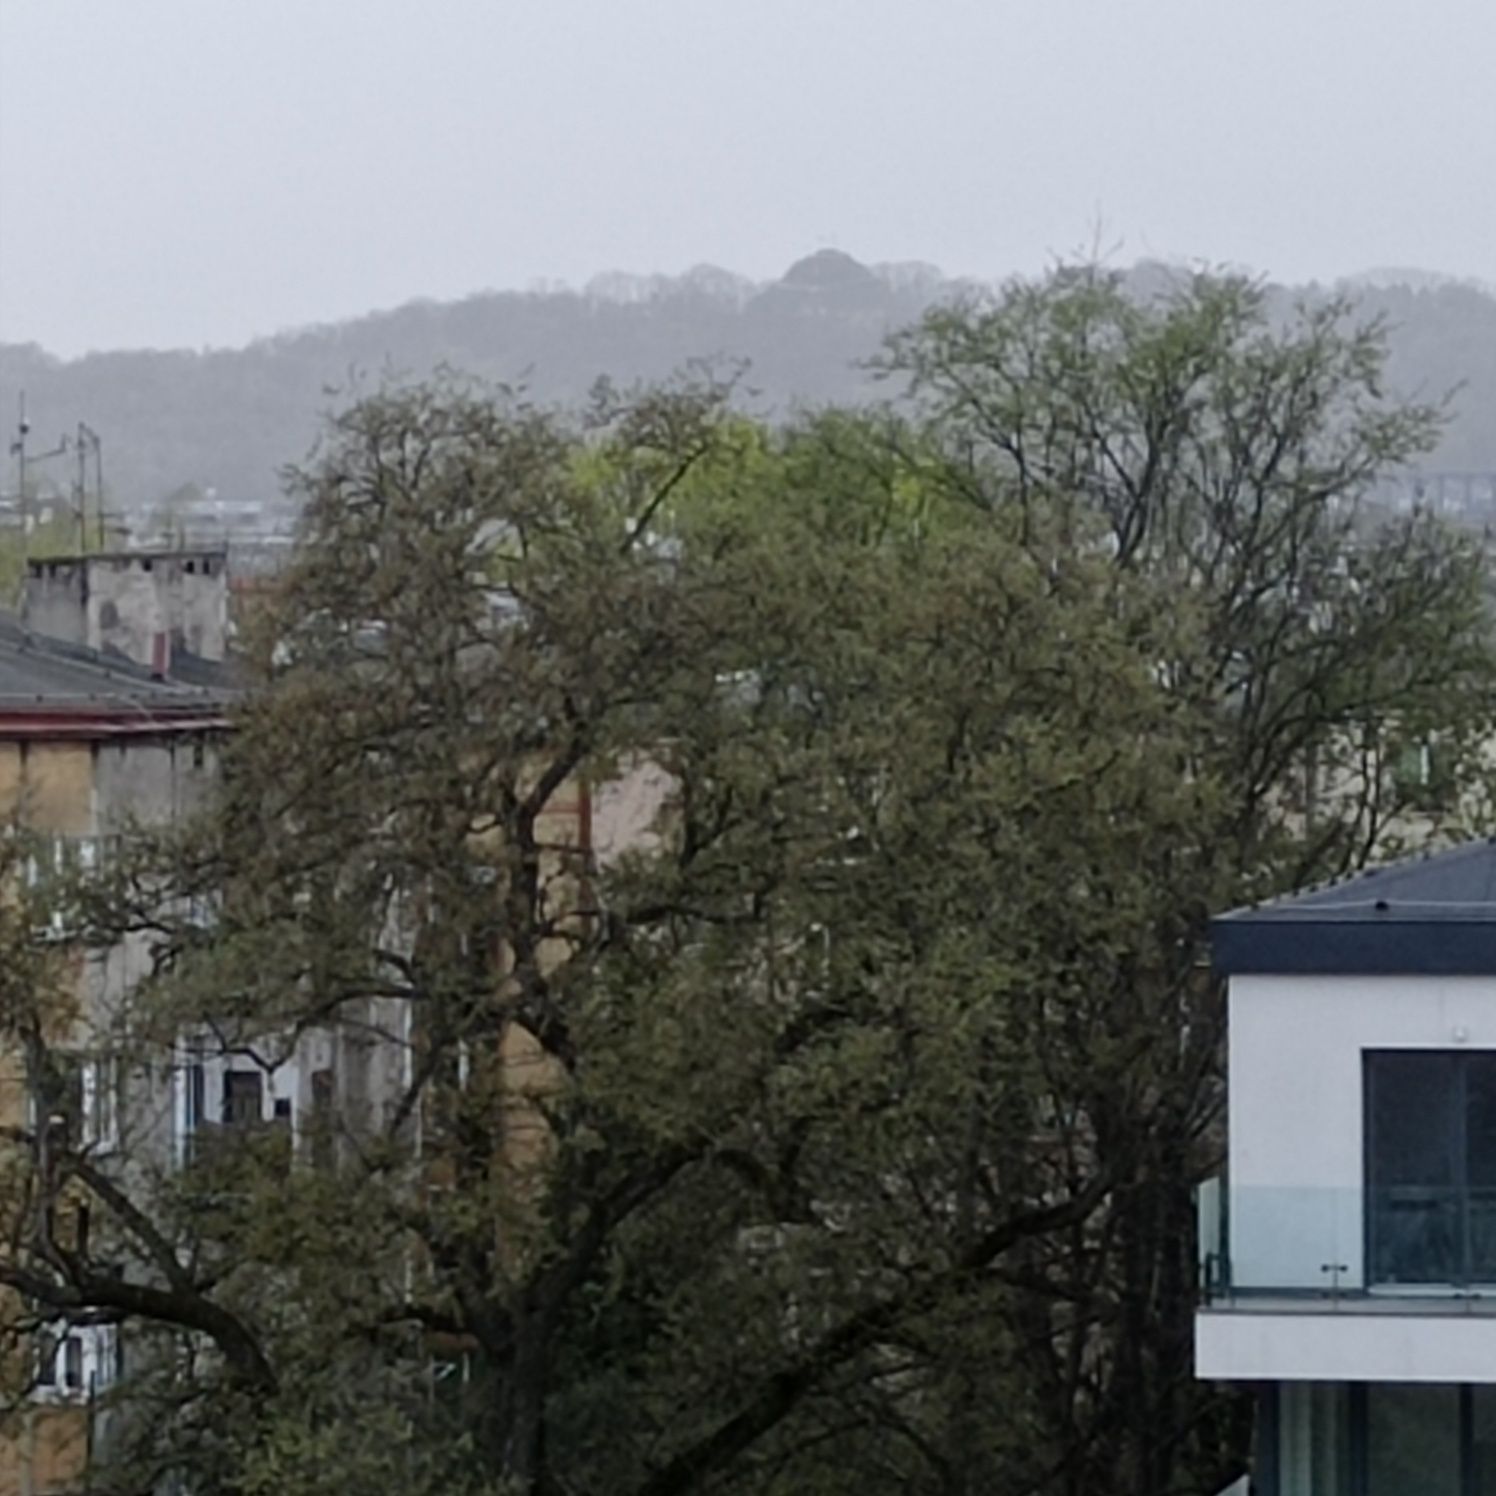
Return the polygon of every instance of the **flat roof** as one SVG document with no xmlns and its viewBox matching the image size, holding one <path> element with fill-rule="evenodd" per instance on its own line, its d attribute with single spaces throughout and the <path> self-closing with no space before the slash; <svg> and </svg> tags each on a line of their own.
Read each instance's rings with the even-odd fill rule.
<svg viewBox="0 0 1496 1496">
<path fill-rule="evenodd" d="M 1473 841 L 1368 870 L 1353 877 L 1225 914 L 1211 922 L 1212 955 L 1216 968 L 1225 973 L 1496 975 L 1496 837 Z"/>
</svg>

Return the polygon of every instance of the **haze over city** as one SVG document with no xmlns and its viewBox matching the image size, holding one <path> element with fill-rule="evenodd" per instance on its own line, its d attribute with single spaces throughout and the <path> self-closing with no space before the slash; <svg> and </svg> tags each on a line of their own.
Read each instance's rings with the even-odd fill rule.
<svg viewBox="0 0 1496 1496">
<path fill-rule="evenodd" d="M 761 0 L 752 6 L 672 0 L 622 6 L 598 0 L 321 3 L 211 0 L 0 0 L 0 341 L 37 343 L 67 357 L 92 349 L 223 345 L 407 302 L 561 280 L 580 285 L 606 270 L 677 273 L 703 261 L 767 279 L 815 247 L 839 247 L 868 262 L 920 260 L 984 280 L 1032 270 L 1075 250 L 1240 265 L 1284 281 L 1324 280 L 1388 265 L 1496 282 L 1496 100 L 1490 87 L 1496 13 L 1486 0 L 1376 0 L 1368 4 L 1163 0 L 1125 7 L 1093 0 L 1008 5 L 974 0 Z"/>
<path fill-rule="evenodd" d="M 1496 1496 L 1496 0 L 0 0 L 0 1496 Z"/>
</svg>

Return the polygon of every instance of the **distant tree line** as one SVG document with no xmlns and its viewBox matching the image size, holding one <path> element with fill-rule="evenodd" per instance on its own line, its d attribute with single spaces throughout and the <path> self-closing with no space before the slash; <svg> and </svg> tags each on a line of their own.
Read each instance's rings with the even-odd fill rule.
<svg viewBox="0 0 1496 1496">
<path fill-rule="evenodd" d="M 420 301 L 358 319 L 279 334 L 238 349 L 107 352 L 64 361 L 33 345 L 0 345 L 0 414 L 7 423 L 24 388 L 39 436 L 84 418 L 105 435 L 108 487 L 117 506 L 142 516 L 186 484 L 212 489 L 231 505 L 272 499 L 279 491 L 279 468 L 307 453 L 324 415 L 391 374 L 419 380 L 443 366 L 526 389 L 541 404 L 575 404 L 603 375 L 621 384 L 662 379 L 695 359 L 745 363 L 737 400 L 755 414 L 782 420 L 798 405 L 861 404 L 886 393 L 865 365 L 888 333 L 975 289 L 922 264 L 867 267 L 840 252 L 822 251 L 797 263 L 778 281 L 760 285 L 706 266 L 677 277 L 604 275 L 582 290 L 483 293 L 450 304 Z M 1496 470 L 1496 298 L 1471 285 L 1367 285 L 1357 292 L 1361 312 L 1389 322 L 1386 377 L 1393 392 L 1434 400 L 1456 389 L 1448 424 L 1425 462 L 1435 469 Z M 1134 292 L 1149 295 L 1176 273 L 1145 263 L 1124 276 Z M 1328 294 L 1314 287 L 1273 289 L 1268 300 L 1282 308 Z"/>
</svg>

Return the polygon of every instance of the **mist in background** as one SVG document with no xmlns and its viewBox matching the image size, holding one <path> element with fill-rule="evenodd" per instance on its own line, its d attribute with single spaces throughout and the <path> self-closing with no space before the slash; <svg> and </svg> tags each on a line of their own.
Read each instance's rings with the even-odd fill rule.
<svg viewBox="0 0 1496 1496">
<path fill-rule="evenodd" d="M 992 279 L 1092 247 L 1115 257 L 1229 261 L 1296 283 L 1391 266 L 1496 282 L 1496 6 L 1482 0 L 936 0 L 545 0 L 253 0 L 0 0 L 0 338 L 71 356 L 92 348 L 220 346 L 404 303 L 558 281 L 584 286 L 598 271 L 673 272 L 708 261 L 764 282 L 814 248 L 839 247 L 866 262 L 935 261 L 949 274 Z"/>
</svg>

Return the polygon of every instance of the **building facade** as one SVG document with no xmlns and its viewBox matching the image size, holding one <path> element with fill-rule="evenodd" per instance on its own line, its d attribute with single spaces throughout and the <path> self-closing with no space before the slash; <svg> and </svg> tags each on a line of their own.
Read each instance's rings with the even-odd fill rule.
<svg viewBox="0 0 1496 1496">
<path fill-rule="evenodd" d="M 50 638 L 8 619 L 0 621 L 0 821 L 28 850 L 9 874 L 28 886 L 101 867 L 120 834 L 134 821 L 167 822 L 191 811 L 211 785 L 231 693 L 225 685 L 189 684 L 114 651 L 104 653 L 75 638 Z M 121 1157 L 128 1141 L 142 1159 L 170 1148 L 172 1114 L 129 1088 L 110 1049 L 119 1014 L 149 954 L 140 939 L 94 955 L 75 949 L 60 915 L 52 914 L 32 934 L 51 959 L 57 1000 L 46 1037 L 54 1060 L 44 1096 L 32 1060 L 15 1041 L 0 1043 L 0 1171 L 8 1166 L 4 1151 L 60 1122 L 70 1138 L 102 1162 Z M 120 1338 L 111 1324 L 54 1324 L 5 1341 L 0 1438 L 0 1496 L 43 1496 L 80 1489 L 99 1424 L 95 1411 L 119 1366 Z M 0 1328 L 30 1317 L 16 1295 L 0 1292 Z M 83 1214 L 59 1208 L 53 1229 L 75 1235 L 86 1228 Z"/>
<path fill-rule="evenodd" d="M 1482 841 L 1370 872 L 1350 881 L 1225 916 L 1212 927 L 1215 962 L 1229 983 L 1228 1172 L 1201 1193 L 1201 1247 L 1205 1294 L 1196 1322 L 1197 1375 L 1254 1389 L 1259 1407 L 1253 1490 L 1261 1496 L 1496 1496 L 1496 842 Z"/>
<path fill-rule="evenodd" d="M 130 996 L 152 963 L 150 939 L 134 936 L 105 951 L 76 950 L 65 926 L 36 932 L 66 969 L 70 999 L 62 1005 L 49 1045 L 67 1064 L 66 1097 L 38 1098 L 35 1068 L 18 1048 L 0 1046 L 0 1129 L 35 1140 L 59 1110 L 68 1114 L 67 1141 L 147 1200 L 154 1183 L 249 1131 L 284 1136 L 289 1155 L 312 1165 L 384 1126 L 409 1087 L 422 1039 L 409 1001 L 389 996 L 350 1000 L 329 1023 L 285 1035 L 256 1029 L 240 1034 L 229 1022 L 178 1032 L 171 1050 L 133 1073 L 112 1062 L 111 1041 L 129 1022 Z M 171 823 L 203 805 L 217 779 L 219 748 L 231 726 L 232 686 L 200 684 L 214 672 L 173 632 L 168 660 L 136 660 L 119 641 L 150 638 L 160 630 L 136 629 L 97 649 L 87 643 L 99 592 L 93 573 L 32 572 L 31 618 L 46 617 L 64 638 L 0 619 L 0 807 L 36 848 L 28 878 L 106 866 L 115 840 L 132 822 Z M 128 1417 L 130 1382 L 147 1359 L 128 1327 L 88 1319 L 38 1324 L 32 1306 L 28 1360 L 9 1367 L 10 1410 L 0 1409 L 0 1496 L 70 1496 L 86 1487 L 91 1461 L 110 1446 L 111 1419 Z M 627 849 L 647 844 L 670 790 L 669 778 L 652 762 L 622 765 L 606 785 L 563 782 L 543 810 L 541 837 L 557 867 L 579 852 L 603 866 Z M 502 1044 L 505 1156 L 495 1164 L 511 1169 L 520 1184 L 549 1146 L 541 1100 L 557 1082 L 553 1063 L 525 1030 L 515 1024 Z M 115 600 L 133 598 L 147 622 L 176 616 L 173 595 L 139 584 L 110 593 Z M 188 579 L 196 596 L 207 577 L 226 593 L 221 573 L 185 570 L 185 556 L 173 569 L 154 560 L 150 575 Z M 9 1309 L 27 1309 L 0 1291 L 0 1330 Z M 419 1152 L 422 1117 L 419 1108 L 409 1118 Z M 96 1256 L 106 1222 L 96 1218 L 92 1236 Z M 149 1268 L 126 1261 L 121 1270 L 130 1277 Z"/>
</svg>

